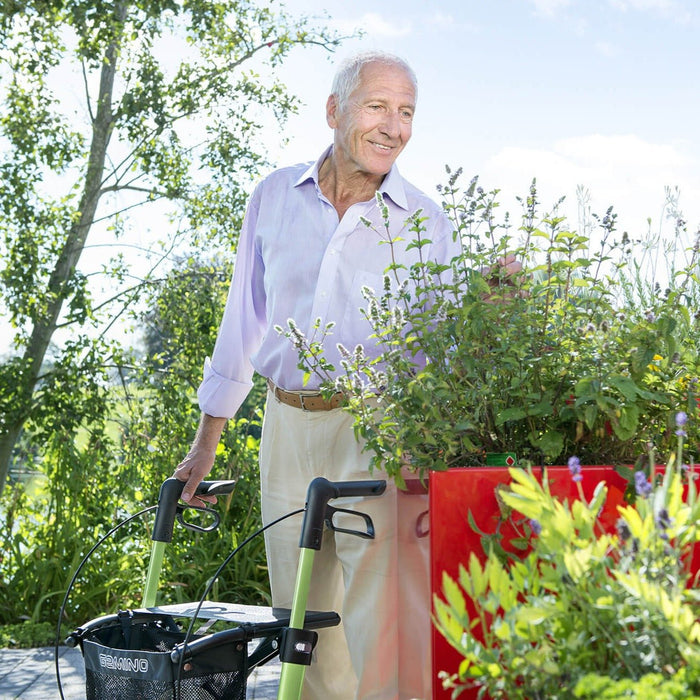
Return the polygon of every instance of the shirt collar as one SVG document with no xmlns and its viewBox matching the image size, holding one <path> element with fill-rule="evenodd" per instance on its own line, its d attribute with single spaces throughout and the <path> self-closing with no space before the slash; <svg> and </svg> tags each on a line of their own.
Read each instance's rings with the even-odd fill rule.
<svg viewBox="0 0 700 700">
<path fill-rule="evenodd" d="M 384 179 L 379 189 L 384 194 L 388 195 L 395 204 L 404 210 L 408 210 L 408 203 L 403 179 L 399 172 L 395 162 L 391 169 Z"/>
<path fill-rule="evenodd" d="M 316 162 L 312 163 L 308 167 L 295 183 L 294 187 L 296 187 L 310 180 L 314 182 L 318 187 L 319 179 L 319 172 L 321 165 L 326 159 L 332 148 L 330 145 L 321 155 Z"/>
<path fill-rule="evenodd" d="M 408 211 L 408 203 L 404 185 L 404 181 L 398 170 L 395 162 L 391 169 L 382 182 L 379 189 L 381 193 L 386 195 L 398 206 Z M 296 182 L 295 187 L 300 185 L 310 180 L 318 186 L 319 180 L 319 169 L 333 148 L 331 144 L 322 154 L 316 162 L 310 165 Z"/>
</svg>

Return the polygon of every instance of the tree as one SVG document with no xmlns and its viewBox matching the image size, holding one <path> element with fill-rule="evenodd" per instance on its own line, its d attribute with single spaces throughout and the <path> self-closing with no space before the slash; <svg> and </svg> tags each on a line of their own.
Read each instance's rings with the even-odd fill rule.
<svg viewBox="0 0 700 700">
<path fill-rule="evenodd" d="M 0 496 L 0 509 L 4 525 L 0 532 L 0 624 L 14 624 L 27 617 L 34 622 L 56 621 L 56 610 L 79 563 L 96 542 L 122 520 L 155 503 L 161 484 L 180 460 L 193 435 L 200 413 L 193 393 L 200 380 L 203 359 L 213 346 L 230 279 L 230 263 L 197 259 L 179 259 L 163 278 L 149 286 L 137 322 L 144 340 L 145 353 L 138 342 L 119 370 L 120 383 L 113 382 L 104 392 L 110 421 L 101 426 L 95 418 L 74 437 L 57 427 L 41 446 L 41 472 L 45 475 L 20 482 Z M 236 479 L 233 496 L 220 499 L 216 508 L 223 520 L 217 533 L 195 536 L 178 527 L 166 554 L 158 591 L 165 601 L 176 602 L 197 599 L 224 558 L 261 526 L 257 461 L 262 414 L 260 408 L 266 389 L 261 377 L 234 419 L 229 421 L 217 451 L 216 478 Z M 141 605 L 153 521 L 151 513 L 122 528 L 97 548 L 71 590 L 62 621 L 68 627 L 119 609 Z M 216 599 L 251 604 L 269 601 L 263 537 L 254 537 L 226 567 L 217 584 Z M 20 439 L 25 461 L 30 465 L 38 442 Z M 75 386 L 71 405 L 82 405 L 80 394 L 95 396 L 96 391 Z"/>
<path fill-rule="evenodd" d="M 78 0 L 10 0 L 0 8 L 0 71 L 3 107 L 0 113 L 0 273 L 4 311 L 14 330 L 11 355 L 0 364 L 0 490 L 5 481 L 22 428 L 30 427 L 37 440 L 58 426 L 69 433 L 85 422 L 104 415 L 107 385 L 121 361 L 121 345 L 109 337 L 111 329 L 138 301 L 172 251 L 188 246 L 233 249 L 249 183 L 265 162 L 257 140 L 267 113 L 281 123 L 297 102 L 271 74 L 295 46 L 318 46 L 332 51 L 341 37 L 277 10 L 273 1 L 256 3 L 248 0 L 142 0 L 138 2 Z M 98 276 L 79 264 L 90 239 L 99 234 L 110 243 L 122 241 L 133 226 L 142 224 L 145 207 L 167 213 L 169 234 L 156 246 L 152 240 L 135 282 L 127 259 L 120 254 L 104 263 Z M 80 106 L 71 104 L 64 87 L 81 83 Z M 101 293 L 96 281 L 100 275 L 109 294 Z M 82 384 L 87 390 L 80 402 L 75 388 Z"/>
</svg>

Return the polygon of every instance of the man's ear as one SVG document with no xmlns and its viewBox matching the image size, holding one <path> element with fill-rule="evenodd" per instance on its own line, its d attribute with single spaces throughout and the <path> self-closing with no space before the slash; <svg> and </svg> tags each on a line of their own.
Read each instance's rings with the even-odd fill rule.
<svg viewBox="0 0 700 700">
<path fill-rule="evenodd" d="M 335 129 L 337 125 L 337 120 L 338 104 L 336 96 L 332 94 L 327 98 L 326 109 L 326 116 L 327 122 L 330 128 Z"/>
</svg>

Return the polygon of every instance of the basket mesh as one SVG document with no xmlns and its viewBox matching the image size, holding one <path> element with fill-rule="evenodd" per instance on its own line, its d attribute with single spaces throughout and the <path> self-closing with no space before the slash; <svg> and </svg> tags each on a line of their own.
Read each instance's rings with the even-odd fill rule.
<svg viewBox="0 0 700 700">
<path fill-rule="evenodd" d="M 246 700 L 245 677 L 238 672 L 219 673 L 196 678 L 187 678 L 180 681 L 179 695 L 177 695 L 176 681 L 152 681 L 116 676 L 105 673 L 86 671 L 86 700 L 201 700 Z"/>
<path fill-rule="evenodd" d="M 165 629 L 159 621 L 125 625 L 119 623 L 113 624 L 90 631 L 82 641 L 86 672 L 86 700 L 246 700 L 247 650 L 245 643 L 229 643 L 210 649 L 188 661 L 187 670 L 180 668 L 170 660 L 170 650 L 185 638 L 184 633 Z"/>
</svg>

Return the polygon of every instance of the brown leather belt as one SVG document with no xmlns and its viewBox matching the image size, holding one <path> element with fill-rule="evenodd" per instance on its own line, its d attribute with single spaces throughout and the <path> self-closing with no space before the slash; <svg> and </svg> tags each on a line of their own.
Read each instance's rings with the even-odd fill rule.
<svg viewBox="0 0 700 700">
<path fill-rule="evenodd" d="M 308 393 L 287 391 L 278 387 L 269 379 L 267 379 L 268 388 L 274 397 L 282 403 L 306 411 L 327 411 L 335 409 L 341 406 L 343 402 L 343 394 L 339 392 L 333 395 L 330 400 L 326 400 L 320 392 Z"/>
</svg>

